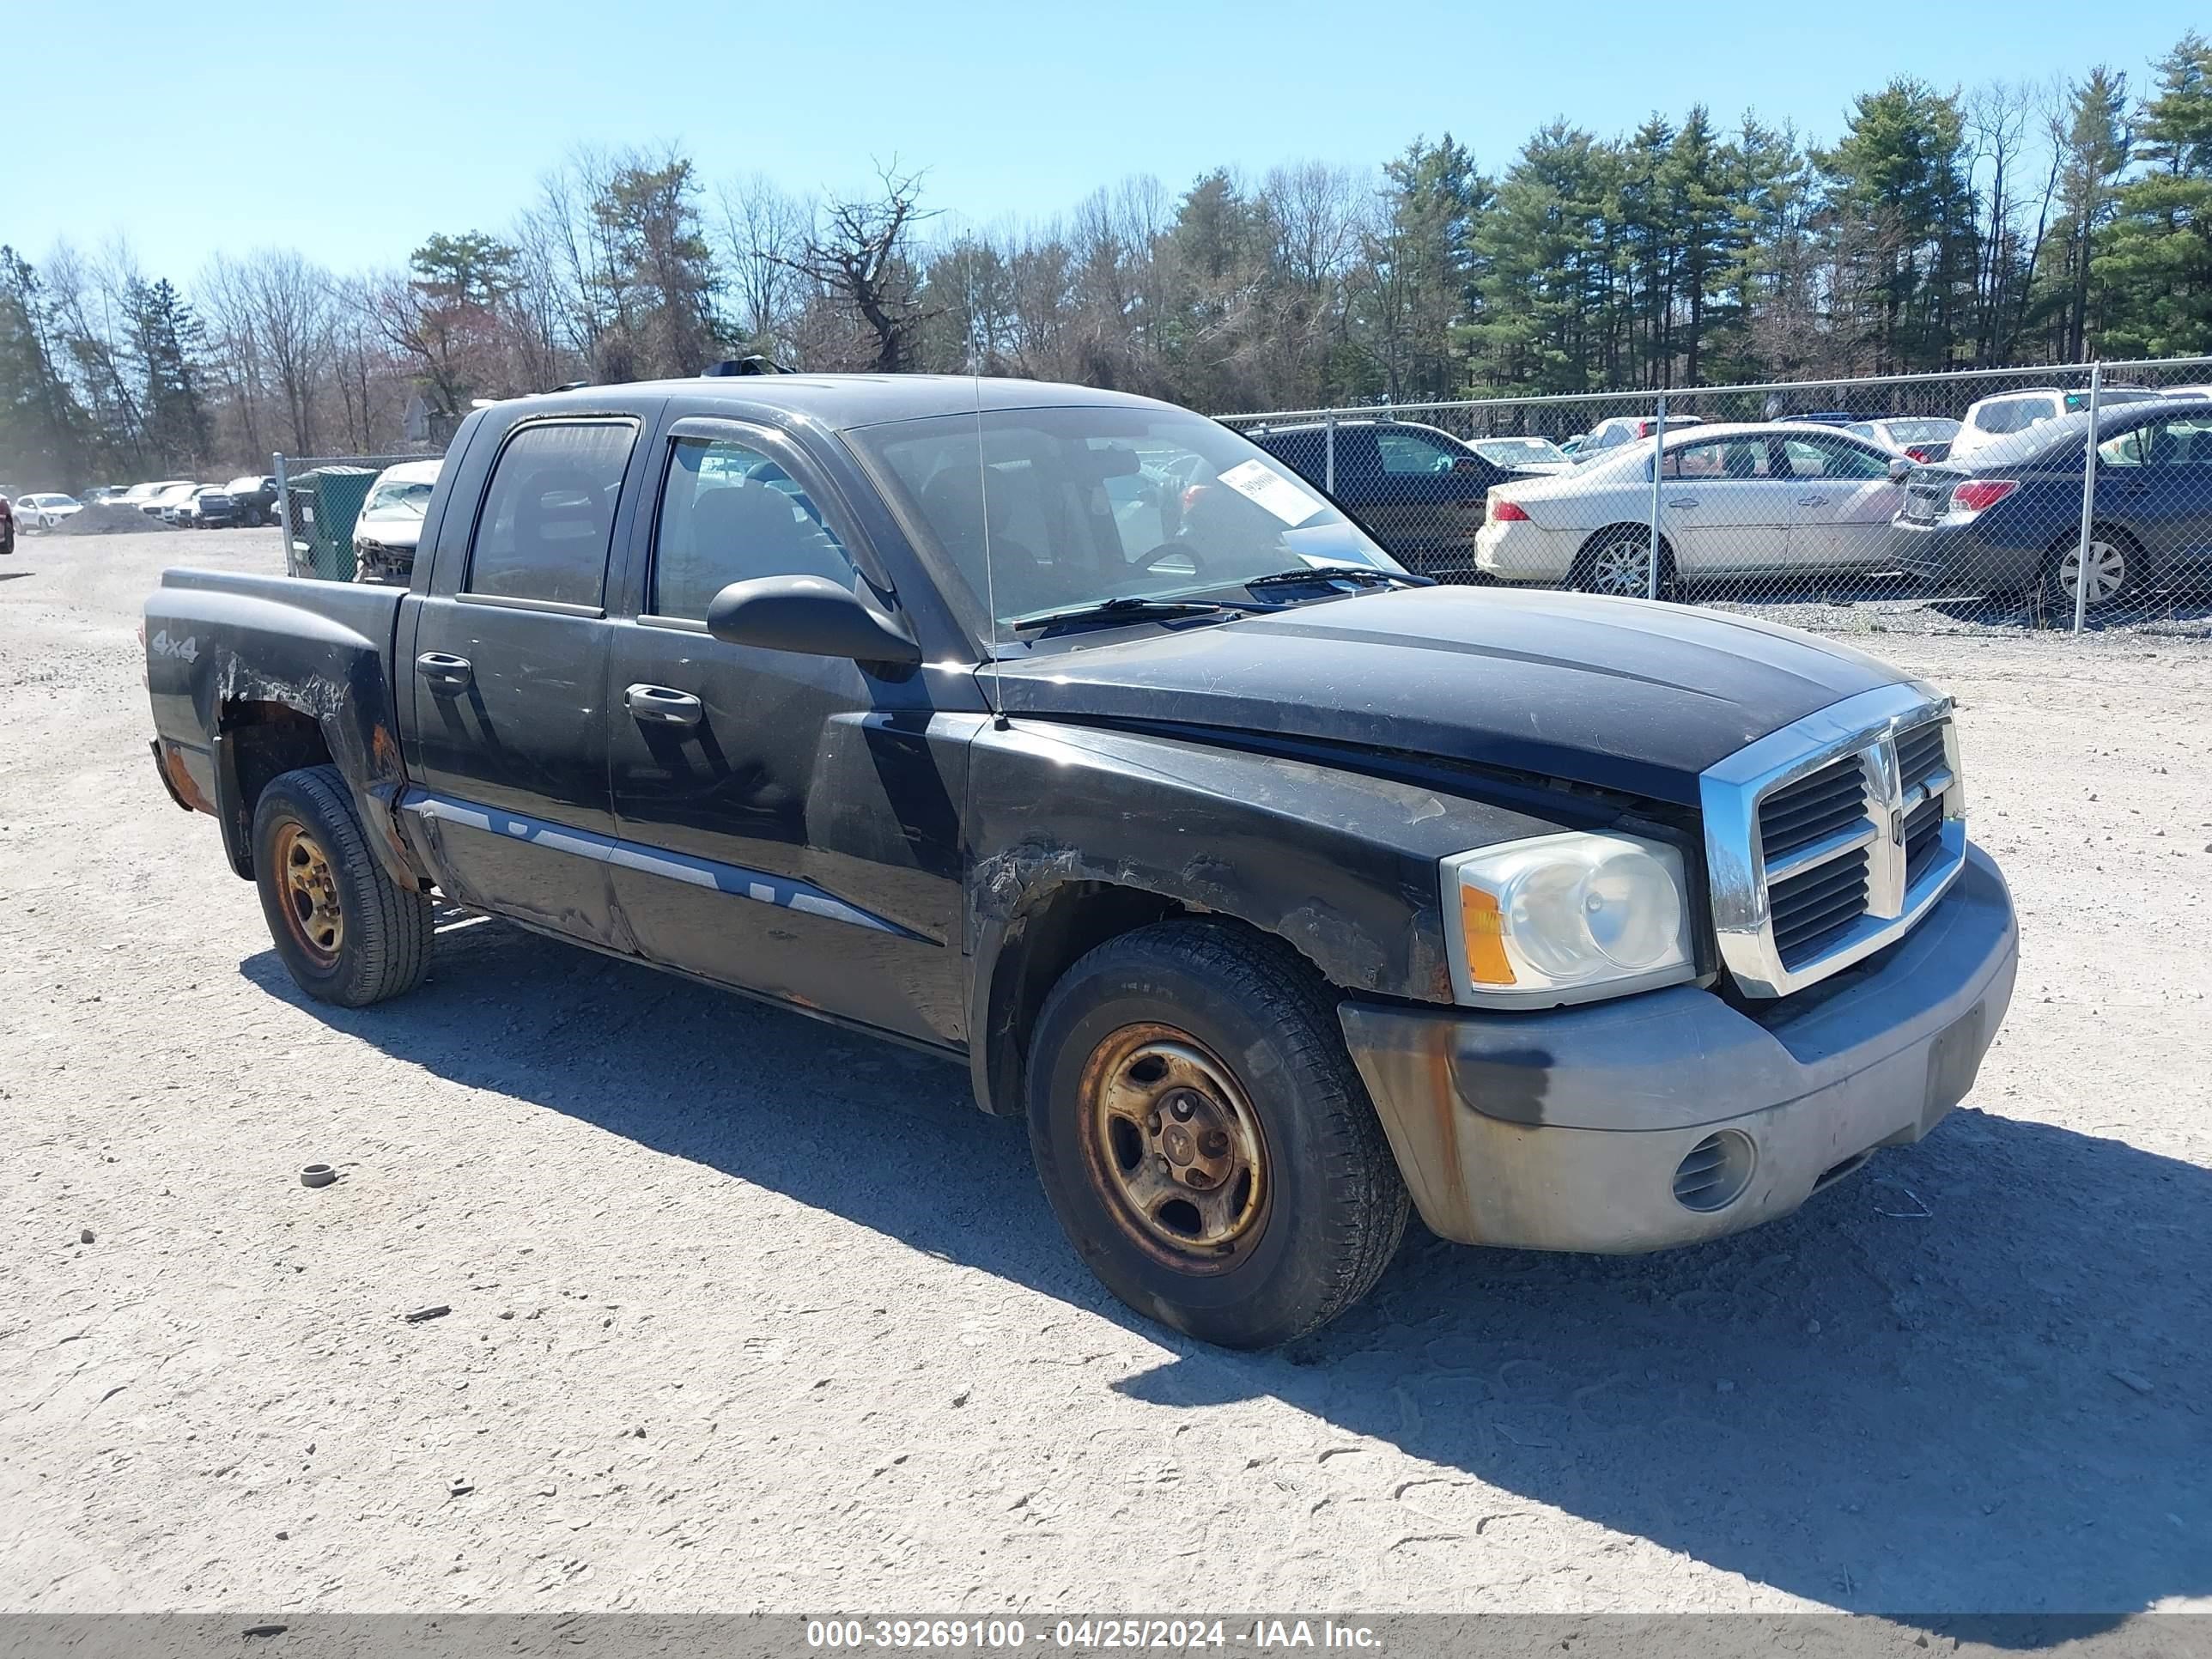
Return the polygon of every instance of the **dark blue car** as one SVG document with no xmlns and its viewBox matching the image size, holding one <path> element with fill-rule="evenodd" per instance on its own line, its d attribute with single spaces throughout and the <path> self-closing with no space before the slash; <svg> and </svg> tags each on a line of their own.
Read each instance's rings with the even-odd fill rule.
<svg viewBox="0 0 2212 1659">
<path fill-rule="evenodd" d="M 1922 582 L 1953 592 L 2004 595 L 2042 593 L 2054 605 L 2071 606 L 2080 569 L 2084 450 L 2090 417 L 2086 411 L 2047 421 L 1978 449 L 1957 464 L 1913 468 L 1893 528 L 1899 564 Z M 2212 594 L 2212 398 L 2190 397 L 2132 404 L 2100 411 L 2098 454 L 2086 598 L 2090 610 L 2131 605 L 2155 589 Z"/>
</svg>

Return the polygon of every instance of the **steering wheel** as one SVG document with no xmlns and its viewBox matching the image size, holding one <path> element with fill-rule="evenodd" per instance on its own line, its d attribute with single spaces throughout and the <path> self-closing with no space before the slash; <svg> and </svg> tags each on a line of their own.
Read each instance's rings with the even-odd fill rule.
<svg viewBox="0 0 2212 1659">
<path fill-rule="evenodd" d="M 1149 572 L 1155 572 L 1158 566 L 1171 558 L 1188 561 L 1193 574 L 1202 578 L 1206 573 L 1206 562 L 1193 542 L 1177 538 L 1163 542 L 1133 562 L 1136 568 Z"/>
</svg>

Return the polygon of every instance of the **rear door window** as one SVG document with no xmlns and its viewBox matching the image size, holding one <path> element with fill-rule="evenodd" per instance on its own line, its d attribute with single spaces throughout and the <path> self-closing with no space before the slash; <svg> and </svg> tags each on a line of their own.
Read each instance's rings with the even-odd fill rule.
<svg viewBox="0 0 2212 1659">
<path fill-rule="evenodd" d="M 623 480 L 638 429 L 631 421 L 538 422 L 521 428 L 509 439 L 494 470 L 475 528 L 464 592 L 472 595 L 599 609 L 603 603 L 608 556 Z"/>
</svg>

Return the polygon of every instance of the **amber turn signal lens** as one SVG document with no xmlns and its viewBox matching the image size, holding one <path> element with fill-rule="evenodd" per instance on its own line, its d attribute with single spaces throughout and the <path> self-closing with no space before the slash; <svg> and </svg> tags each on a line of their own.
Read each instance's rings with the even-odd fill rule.
<svg viewBox="0 0 2212 1659">
<path fill-rule="evenodd" d="M 1480 889 L 1463 885 L 1461 890 L 1462 921 L 1470 979 L 1477 984 L 1510 986 L 1516 981 L 1504 944 L 1504 920 L 1496 896 Z"/>
</svg>

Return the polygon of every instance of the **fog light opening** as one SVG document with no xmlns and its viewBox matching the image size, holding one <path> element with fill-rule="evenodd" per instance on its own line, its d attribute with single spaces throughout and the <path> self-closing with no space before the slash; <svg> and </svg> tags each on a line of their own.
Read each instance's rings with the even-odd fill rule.
<svg viewBox="0 0 2212 1659">
<path fill-rule="evenodd" d="M 1755 1145 L 1747 1135 L 1735 1130 L 1722 1130 L 1703 1139 L 1684 1157 L 1673 1176 L 1674 1197 L 1686 1208 L 1698 1212 L 1711 1212 L 1723 1209 L 1736 1200 L 1748 1186 L 1756 1162 Z"/>
</svg>

